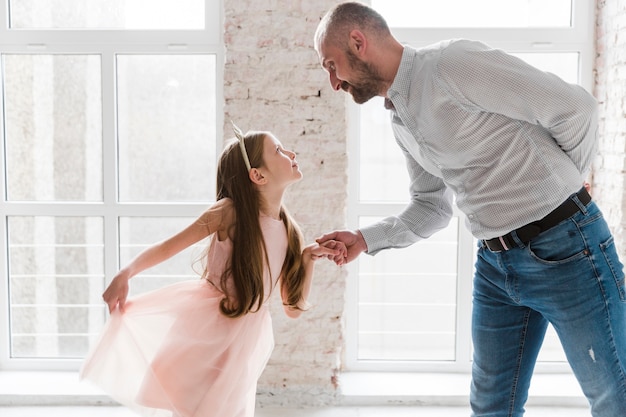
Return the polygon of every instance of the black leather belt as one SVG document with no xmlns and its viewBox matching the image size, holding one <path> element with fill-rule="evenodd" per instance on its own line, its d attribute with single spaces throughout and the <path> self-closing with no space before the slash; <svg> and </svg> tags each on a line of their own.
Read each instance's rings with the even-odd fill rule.
<svg viewBox="0 0 626 417">
<path fill-rule="evenodd" d="M 570 197 L 553 211 L 540 220 L 530 223 L 502 236 L 483 241 L 486 246 L 493 252 L 505 251 L 513 248 L 517 246 L 512 234 L 515 233 L 520 241 L 525 244 L 541 233 L 549 229 L 580 211 L 580 207 Z M 582 204 L 586 205 L 591 201 L 591 197 L 585 188 L 582 188 L 576 195 Z"/>
</svg>

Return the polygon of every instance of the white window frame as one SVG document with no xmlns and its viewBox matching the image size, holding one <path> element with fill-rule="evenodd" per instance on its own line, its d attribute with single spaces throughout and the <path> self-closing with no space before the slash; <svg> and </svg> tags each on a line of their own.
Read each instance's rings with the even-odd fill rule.
<svg viewBox="0 0 626 417">
<path fill-rule="evenodd" d="M 110 280 L 119 269 L 118 222 L 119 217 L 195 217 L 204 210 L 209 202 L 189 203 L 123 203 L 118 201 L 117 190 L 117 142 L 115 90 L 115 55 L 128 54 L 161 54 L 165 55 L 184 54 L 210 54 L 216 56 L 216 126 L 223 126 L 223 82 L 224 52 L 222 31 L 223 1 L 205 0 L 205 28 L 201 30 L 108 30 L 8 29 L 8 0 L 0 0 L 0 54 L 96 54 L 101 57 L 103 168 L 103 201 L 98 203 L 82 202 L 56 202 L 46 203 L 6 202 L 6 184 L 4 160 L 4 147 L 0 148 L 0 371 L 13 370 L 78 370 L 82 359 L 34 359 L 10 358 L 9 315 L 7 217 L 12 216 L 98 216 L 104 219 L 104 271 L 106 279 Z M 216 137 L 216 152 L 222 147 L 221 134 Z M 4 118 L 0 116 L 0 134 L 5 132 Z M 3 102 L 0 98 L 0 115 L 4 113 Z M 4 94 L 0 82 L 0 97 Z"/>
<path fill-rule="evenodd" d="M 391 28 L 393 34 L 401 43 L 421 47 L 446 39 L 463 38 L 480 40 L 492 46 L 513 53 L 536 52 L 575 52 L 579 54 L 579 70 L 580 83 L 588 92 L 593 92 L 593 71 L 595 48 L 595 2 L 584 0 L 572 0 L 572 26 L 562 28 L 431 28 L 425 29 Z M 456 359 L 452 361 L 358 361 L 358 295 L 357 290 L 358 262 L 349 263 L 346 289 L 346 338 L 345 371 L 384 371 L 441 372 L 468 373 L 471 369 L 471 322 L 472 284 L 475 247 L 473 238 L 464 224 L 463 214 L 455 207 L 454 215 L 460 217 L 457 265 L 457 312 Z M 359 228 L 359 216 L 386 216 L 400 213 L 406 205 L 380 202 L 359 202 L 359 167 L 360 143 L 359 138 L 360 108 L 346 94 L 346 105 L 348 109 L 348 136 L 349 172 L 347 220 L 350 229 Z M 567 363 L 537 362 L 536 373 L 572 373 Z"/>
</svg>

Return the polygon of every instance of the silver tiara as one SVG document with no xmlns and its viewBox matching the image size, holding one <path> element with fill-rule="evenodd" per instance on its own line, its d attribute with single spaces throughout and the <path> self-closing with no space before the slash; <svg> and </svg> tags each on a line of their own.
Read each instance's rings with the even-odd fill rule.
<svg viewBox="0 0 626 417">
<path fill-rule="evenodd" d="M 231 123 L 233 127 L 233 130 L 239 142 L 240 147 L 243 158 L 248 171 L 248 173 L 251 169 L 251 166 L 244 142 L 244 135 L 240 128 L 236 126 L 232 120 L 231 119 Z"/>
</svg>

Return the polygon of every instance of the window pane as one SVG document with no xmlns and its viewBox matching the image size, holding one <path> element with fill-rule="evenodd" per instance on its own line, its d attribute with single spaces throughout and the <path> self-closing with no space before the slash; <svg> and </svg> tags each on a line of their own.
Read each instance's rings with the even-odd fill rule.
<svg viewBox="0 0 626 417">
<path fill-rule="evenodd" d="M 539 362 L 566 362 L 567 360 L 563 349 L 557 334 L 552 325 L 549 325 L 537 360 Z"/>
<path fill-rule="evenodd" d="M 120 219 L 120 262 L 121 266 L 125 265 L 140 252 L 155 242 L 160 241 L 180 231 L 193 222 L 194 218 L 125 217 Z M 164 286 L 182 280 L 199 279 L 202 269 L 200 261 L 208 241 L 201 241 L 161 264 L 149 269 L 135 277 L 131 281 L 131 295 L 138 294 Z"/>
<path fill-rule="evenodd" d="M 102 201 L 102 142 L 100 57 L 95 55 L 3 55 L 3 79 L 5 99 L 7 199 L 13 201 Z"/>
<path fill-rule="evenodd" d="M 360 257 L 358 261 L 359 274 L 358 281 L 358 360 L 455 360 L 456 322 L 456 297 L 458 234 L 459 220 L 455 217 L 446 228 L 429 238 L 404 249 L 382 251 L 375 256 Z M 361 226 L 372 223 L 378 219 L 370 217 L 360 217 Z"/>
<path fill-rule="evenodd" d="M 571 26 L 571 0 L 472 0 L 450 0 L 428 1 L 402 0 L 372 0 L 372 7 L 384 16 L 391 27 L 426 28 L 472 27 L 477 28 L 499 27 L 504 28 L 529 27 L 566 27 Z"/>
<path fill-rule="evenodd" d="M 391 126 L 389 111 L 383 107 L 383 97 L 376 97 L 360 106 L 360 155 L 359 196 L 361 201 L 400 202 L 409 200 L 409 180 L 404 157 L 394 138 Z"/>
<path fill-rule="evenodd" d="M 86 354 L 89 344 L 89 339 L 95 336 L 104 323 L 105 311 L 101 297 L 103 281 L 103 222 L 101 217 L 55 217 L 39 216 L 35 217 L 8 217 L 10 324 L 11 358 L 79 358 Z"/>
<path fill-rule="evenodd" d="M 154 202 L 209 201 L 215 197 L 216 99 L 216 67 L 214 55 L 122 55 L 117 57 L 118 85 L 119 197 L 121 201 Z"/>
<path fill-rule="evenodd" d="M 28 0 L 10 0 L 10 27 L 14 29 L 74 29 L 78 28 L 89 29 L 205 29 L 205 18 L 204 0 Z"/>
</svg>

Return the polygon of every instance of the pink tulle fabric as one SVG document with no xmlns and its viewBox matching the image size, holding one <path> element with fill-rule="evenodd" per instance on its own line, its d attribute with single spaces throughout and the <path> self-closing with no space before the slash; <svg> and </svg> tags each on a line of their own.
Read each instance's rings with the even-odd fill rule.
<svg viewBox="0 0 626 417">
<path fill-rule="evenodd" d="M 267 300 L 259 311 L 232 320 L 219 312 L 219 303 L 223 296 L 219 288 L 219 279 L 231 252 L 233 242 L 214 239 L 209 252 L 210 282 L 202 279 L 176 283 L 128 300 L 124 313 L 115 310 L 106 324 L 96 344 L 91 350 L 80 371 L 80 378 L 90 381 L 102 389 L 116 401 L 145 416 L 206 417 L 253 417 L 257 382 L 271 354 L 274 344 L 272 325 Z M 280 273 L 287 246 L 286 232 L 282 222 L 265 217 L 259 217 L 268 251 L 271 275 L 265 272 L 266 300 Z"/>
</svg>

